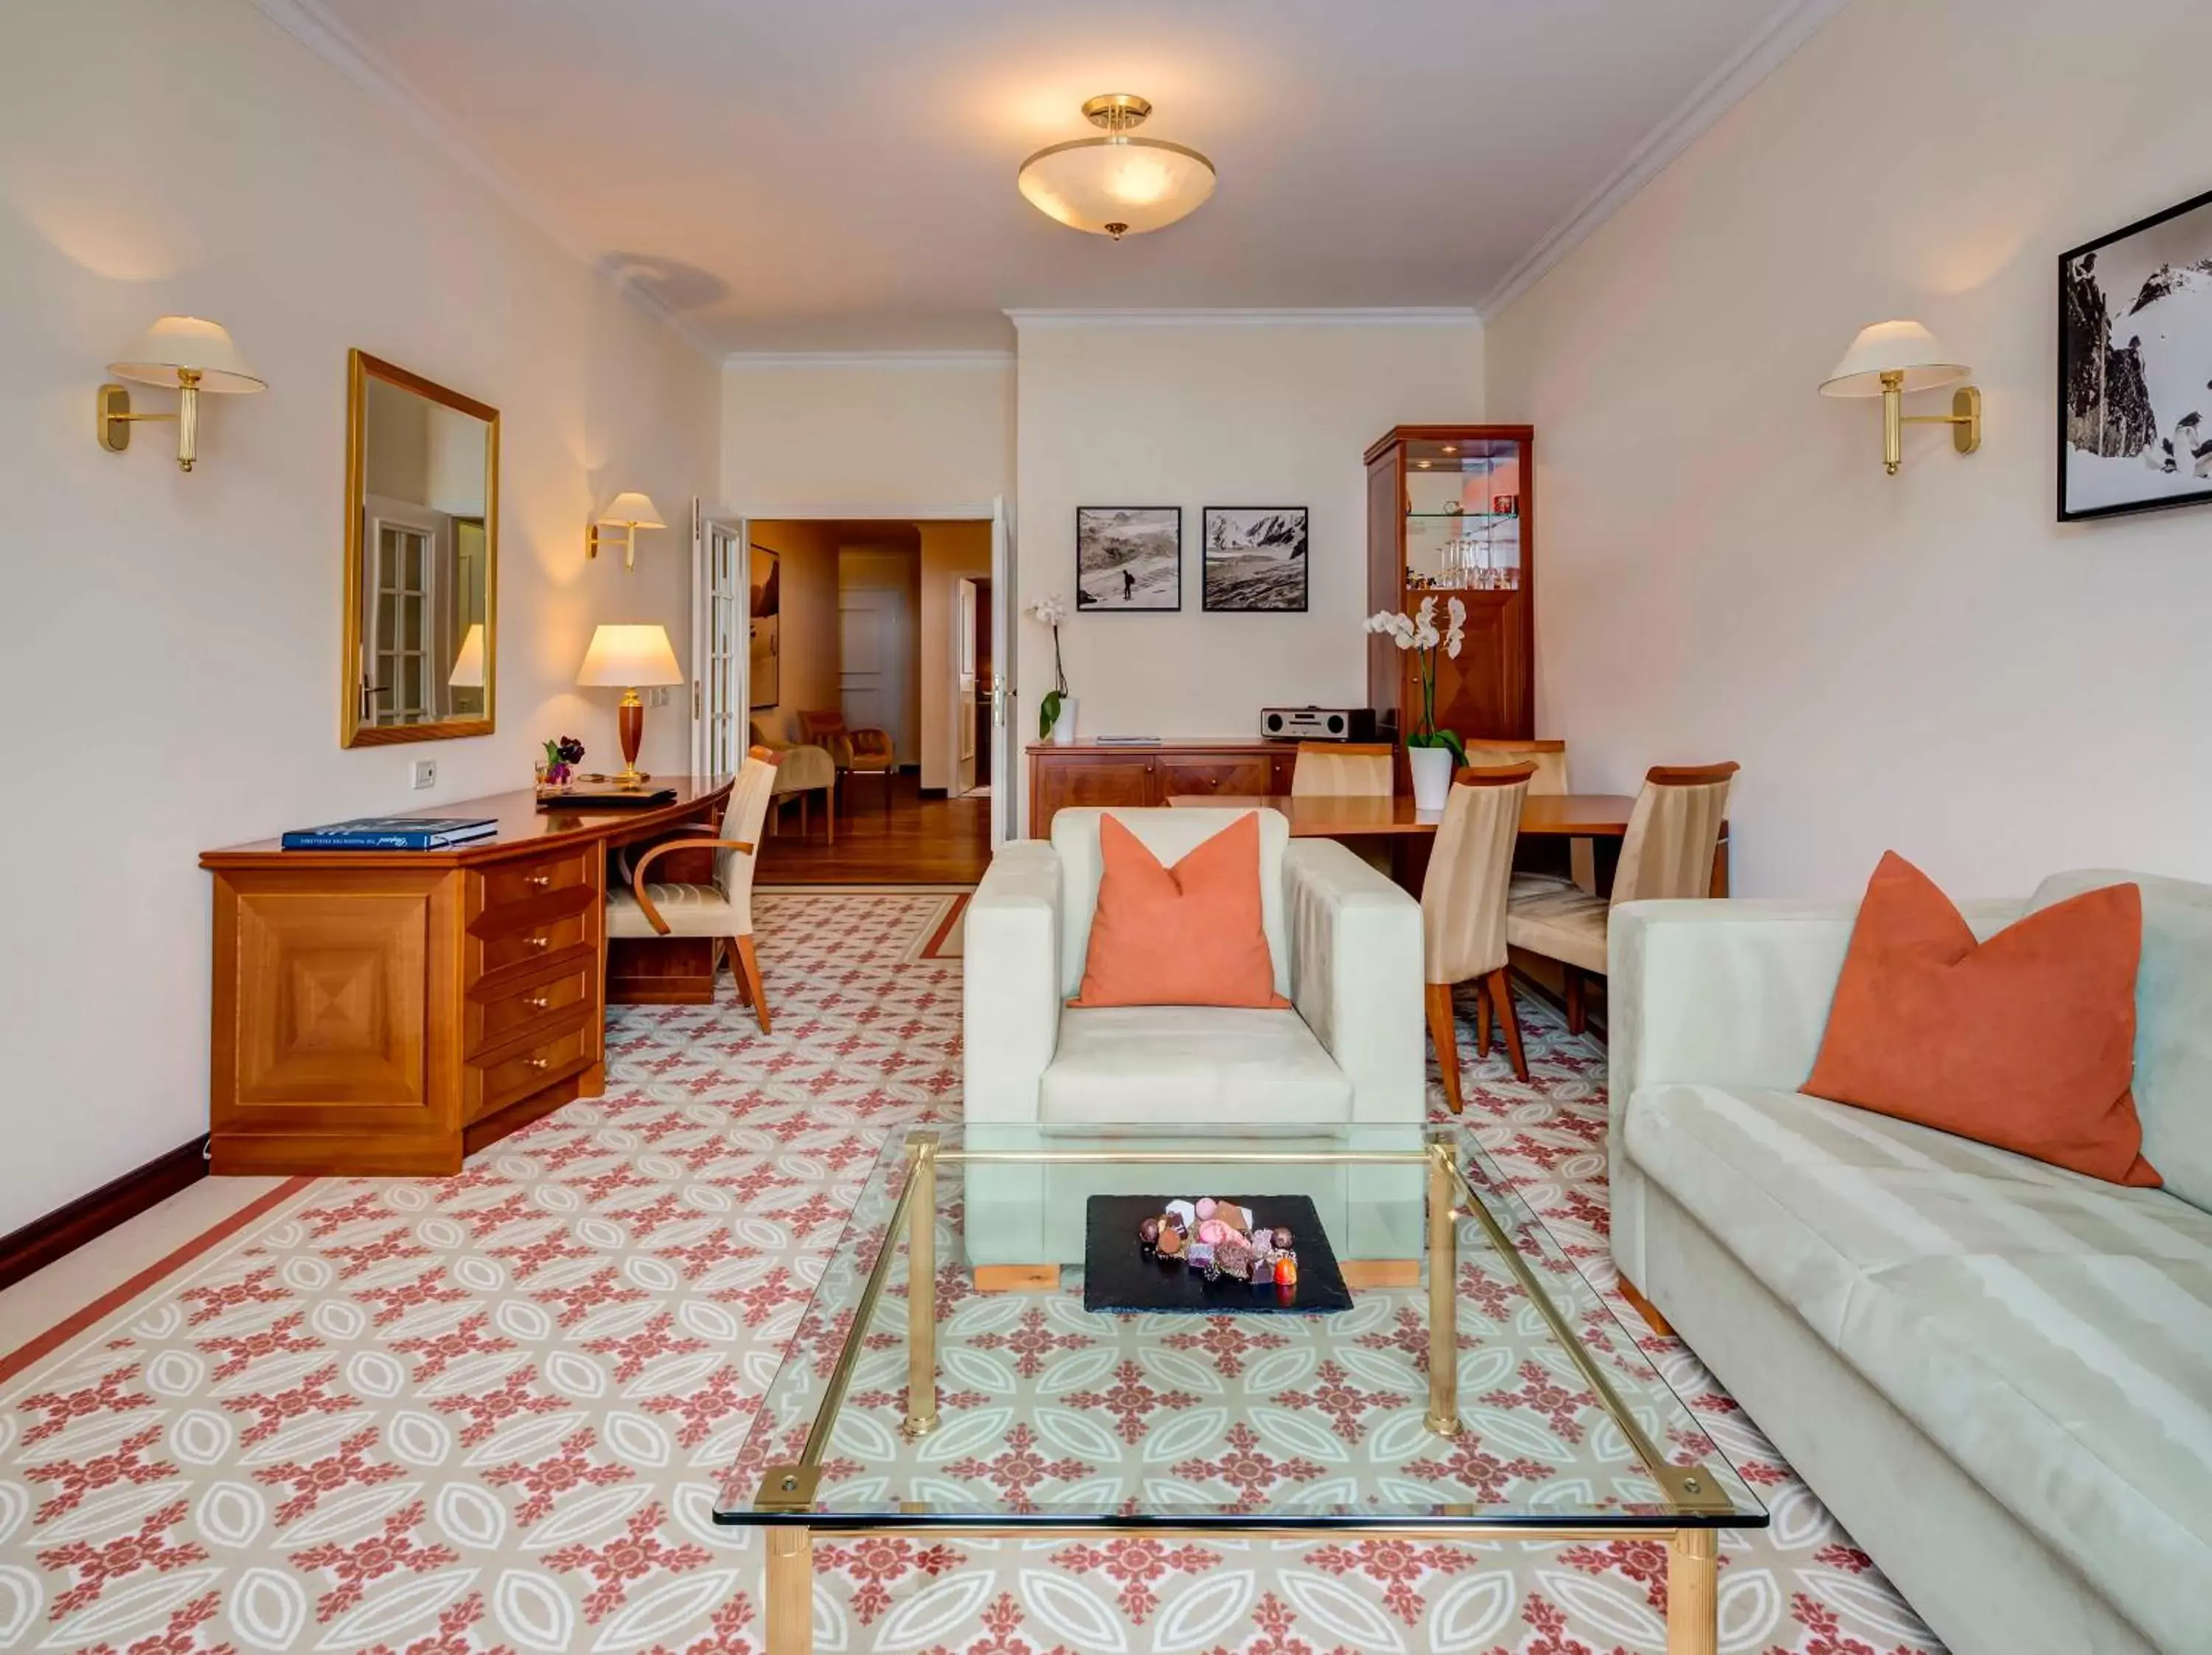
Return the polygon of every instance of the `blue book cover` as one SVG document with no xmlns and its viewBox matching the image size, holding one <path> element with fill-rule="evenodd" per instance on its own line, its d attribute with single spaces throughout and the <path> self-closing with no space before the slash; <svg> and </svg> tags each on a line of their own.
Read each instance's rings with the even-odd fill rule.
<svg viewBox="0 0 2212 1655">
<path fill-rule="evenodd" d="M 443 849 L 494 836 L 497 824 L 495 818 L 362 818 L 283 833 L 281 843 L 284 849 L 327 849 L 424 850 Z"/>
</svg>

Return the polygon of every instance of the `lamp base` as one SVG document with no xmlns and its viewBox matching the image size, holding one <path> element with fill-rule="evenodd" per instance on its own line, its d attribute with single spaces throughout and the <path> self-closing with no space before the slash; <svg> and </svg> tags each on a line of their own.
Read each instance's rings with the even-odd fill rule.
<svg viewBox="0 0 2212 1655">
<path fill-rule="evenodd" d="M 618 735 L 624 764 L 623 771 L 616 777 L 617 782 L 625 786 L 634 786 L 649 778 L 637 770 L 636 759 L 641 745 L 644 711 L 642 702 L 635 688 L 627 690 L 617 710 Z"/>
</svg>

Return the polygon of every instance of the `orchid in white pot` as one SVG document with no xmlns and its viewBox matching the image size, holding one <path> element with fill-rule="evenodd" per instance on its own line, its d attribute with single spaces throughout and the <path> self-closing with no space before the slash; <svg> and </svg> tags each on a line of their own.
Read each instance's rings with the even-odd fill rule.
<svg viewBox="0 0 2212 1655">
<path fill-rule="evenodd" d="M 1066 745 L 1075 739 L 1076 703 L 1070 691 L 1061 658 L 1060 630 L 1068 618 L 1066 604 L 1057 593 L 1041 597 L 1027 606 L 1029 614 L 1051 630 L 1054 658 L 1054 687 L 1041 699 L 1039 716 L 1039 738 Z"/>
<path fill-rule="evenodd" d="M 1437 651 L 1456 660 L 1462 648 L 1467 610 L 1456 595 L 1449 600 L 1445 626 L 1440 630 L 1437 623 L 1437 599 L 1432 595 L 1423 598 L 1413 614 L 1380 611 L 1365 620 L 1366 632 L 1387 636 L 1402 651 L 1415 651 L 1423 699 L 1419 727 L 1405 738 L 1416 804 L 1419 809 L 1441 809 L 1447 800 L 1454 766 L 1466 764 L 1465 746 L 1455 732 L 1437 729 L 1434 715 Z"/>
</svg>

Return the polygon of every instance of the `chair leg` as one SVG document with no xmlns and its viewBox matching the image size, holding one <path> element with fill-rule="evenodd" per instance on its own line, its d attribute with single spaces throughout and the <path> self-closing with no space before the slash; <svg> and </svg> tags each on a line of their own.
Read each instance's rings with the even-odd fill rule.
<svg viewBox="0 0 2212 1655">
<path fill-rule="evenodd" d="M 1481 980 L 1477 981 L 1477 1050 L 1479 1057 L 1486 1058 L 1490 1051 L 1492 1037 L 1492 1011 L 1487 993 Z"/>
<path fill-rule="evenodd" d="M 1565 1010 L 1568 1030 L 1571 1034 L 1579 1036 L 1585 1032 L 1587 1023 L 1585 979 L 1580 967 L 1563 964 Z"/>
<path fill-rule="evenodd" d="M 1425 989 L 1425 1006 L 1429 1030 L 1437 1054 L 1439 1070 L 1448 1105 L 1455 1116 L 1463 1110 L 1452 985 L 1447 983 L 1428 983 Z"/>
<path fill-rule="evenodd" d="M 741 964 L 752 1005 L 763 1033 L 771 1032 L 771 1014 L 752 937 L 749 934 L 734 939 L 738 958 Z"/>
<path fill-rule="evenodd" d="M 727 940 L 726 951 L 735 992 L 739 1004 L 750 1005 L 750 994 L 740 954 L 738 939 L 732 937 Z"/>
<path fill-rule="evenodd" d="M 1510 987 L 1510 971 L 1504 967 L 1491 972 L 1485 980 L 1486 997 L 1496 1013 L 1503 1040 L 1515 1077 L 1524 1083 L 1530 1080 Z"/>
<path fill-rule="evenodd" d="M 836 787 L 834 780 L 824 788 L 825 798 L 825 823 L 826 843 L 834 847 L 836 814 Z"/>
</svg>

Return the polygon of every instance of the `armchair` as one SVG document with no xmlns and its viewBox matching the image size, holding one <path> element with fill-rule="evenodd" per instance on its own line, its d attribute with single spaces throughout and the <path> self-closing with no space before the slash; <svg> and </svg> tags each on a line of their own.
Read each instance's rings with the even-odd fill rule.
<svg viewBox="0 0 2212 1655">
<path fill-rule="evenodd" d="M 799 805 L 799 833 L 805 838 L 808 831 L 808 794 L 818 790 L 824 794 L 827 842 L 834 845 L 836 820 L 835 801 L 836 764 L 828 747 L 784 741 L 768 735 L 757 719 L 749 722 L 752 747 L 777 754 L 778 761 L 769 819 L 770 831 L 775 830 L 782 805 L 795 794 Z"/>
<path fill-rule="evenodd" d="M 866 727 L 848 730 L 842 710 L 801 710 L 798 715 L 801 733 L 806 740 L 828 749 L 838 774 L 847 776 L 863 774 L 878 776 L 882 779 L 883 801 L 886 815 L 890 814 L 897 764 L 892 737 L 882 729 Z"/>
</svg>

